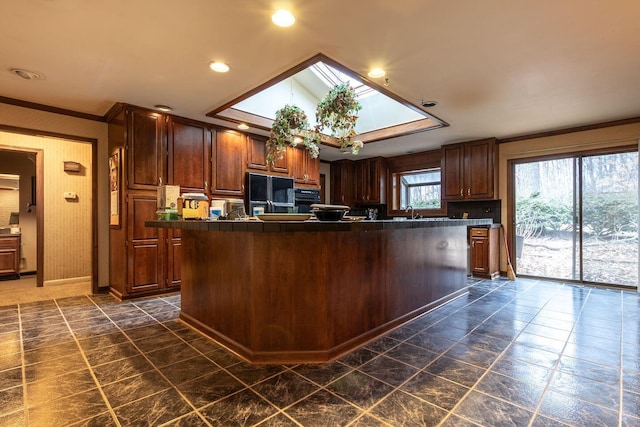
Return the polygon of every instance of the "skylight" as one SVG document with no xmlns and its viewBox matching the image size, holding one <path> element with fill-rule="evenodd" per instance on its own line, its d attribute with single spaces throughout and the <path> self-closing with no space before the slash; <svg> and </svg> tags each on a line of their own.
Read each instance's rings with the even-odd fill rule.
<svg viewBox="0 0 640 427">
<path fill-rule="evenodd" d="M 270 130 L 276 111 L 286 105 L 296 105 L 306 112 L 311 127 L 315 125 L 315 109 L 319 101 L 338 83 L 349 83 L 355 89 L 362 107 L 356 125 L 357 139 L 365 143 L 387 139 L 399 136 L 449 126 L 446 122 L 426 112 L 419 107 L 399 97 L 382 86 L 355 73 L 323 55 L 319 54 L 244 95 L 210 112 L 208 116 L 236 123 L 246 123 L 257 129 Z M 325 145 L 336 146 L 330 138 Z"/>
</svg>

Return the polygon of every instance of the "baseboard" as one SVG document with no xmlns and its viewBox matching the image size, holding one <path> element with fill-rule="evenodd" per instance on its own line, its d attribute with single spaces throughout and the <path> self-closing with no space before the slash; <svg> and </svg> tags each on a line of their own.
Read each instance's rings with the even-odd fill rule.
<svg viewBox="0 0 640 427">
<path fill-rule="evenodd" d="M 43 286 L 59 285 L 72 284 L 86 282 L 91 282 L 92 278 L 91 276 L 85 276 L 83 277 L 77 277 L 64 279 L 60 279 L 44 281 Z"/>
</svg>

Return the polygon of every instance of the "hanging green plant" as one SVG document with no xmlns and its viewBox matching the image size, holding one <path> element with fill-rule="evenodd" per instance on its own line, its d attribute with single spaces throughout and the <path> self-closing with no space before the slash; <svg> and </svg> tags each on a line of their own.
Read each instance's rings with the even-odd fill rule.
<svg viewBox="0 0 640 427">
<path fill-rule="evenodd" d="M 287 104 L 276 112 L 276 116 L 271 128 L 270 137 L 266 144 L 267 150 L 267 162 L 271 164 L 282 158 L 288 146 L 296 146 L 300 143 L 307 147 L 312 158 L 317 158 L 319 154 L 319 148 L 316 142 L 310 138 L 308 118 L 305 112 L 297 106 Z"/>
<path fill-rule="evenodd" d="M 362 108 L 361 104 L 358 102 L 355 91 L 348 83 L 342 83 L 333 87 L 322 100 L 318 103 L 316 111 L 316 120 L 315 133 L 316 143 L 320 140 L 322 132 L 329 131 L 330 135 L 336 138 L 342 150 L 349 148 L 353 154 L 358 154 L 359 150 L 363 145 L 361 141 L 353 141 L 353 137 L 357 134 L 355 130 L 356 122 L 358 118 L 358 113 Z"/>
</svg>

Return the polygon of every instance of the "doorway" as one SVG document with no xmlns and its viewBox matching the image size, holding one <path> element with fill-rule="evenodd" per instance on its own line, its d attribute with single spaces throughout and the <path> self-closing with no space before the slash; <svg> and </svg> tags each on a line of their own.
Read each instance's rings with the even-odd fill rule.
<svg viewBox="0 0 640 427">
<path fill-rule="evenodd" d="M 511 245 L 515 248 L 515 270 L 520 275 L 628 287 L 638 287 L 638 153 L 636 149 L 627 151 L 583 153 L 559 157 L 552 157 L 512 161 L 510 165 L 514 205 L 511 214 L 515 238 Z"/>
</svg>

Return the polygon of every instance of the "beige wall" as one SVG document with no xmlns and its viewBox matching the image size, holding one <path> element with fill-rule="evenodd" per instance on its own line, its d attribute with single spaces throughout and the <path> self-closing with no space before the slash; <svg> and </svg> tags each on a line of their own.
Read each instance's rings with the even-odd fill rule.
<svg viewBox="0 0 640 427">
<path fill-rule="evenodd" d="M 91 159 L 91 143 L 74 141 L 56 138 L 23 135 L 0 131 L 0 146 L 8 146 L 36 148 L 44 150 L 45 187 L 44 220 L 44 268 L 43 275 L 45 282 L 85 277 L 91 274 L 91 227 L 92 199 L 97 198 L 98 256 L 98 283 L 100 287 L 108 286 L 109 281 L 108 256 L 109 252 L 108 199 L 108 180 L 99 178 L 108 175 L 107 147 L 108 147 L 106 123 L 72 117 L 4 104 L 0 104 L 0 124 L 17 127 L 97 140 L 97 178 L 98 189 L 97 194 L 92 194 Z M 80 162 L 83 167 L 83 172 L 79 174 L 70 174 L 63 171 L 64 160 Z M 78 202 L 67 202 L 62 196 L 65 191 L 77 192 Z"/>
<path fill-rule="evenodd" d="M 499 177 L 499 197 L 502 201 L 501 223 L 508 229 L 507 206 L 512 202 L 508 199 L 507 186 L 507 162 L 510 160 L 582 151 L 631 145 L 637 145 L 640 137 L 640 123 L 625 125 L 559 135 L 500 144 L 498 145 L 499 153 L 498 169 Z M 504 247 L 501 247 L 501 270 L 506 271 L 506 259 L 504 255 Z"/>
</svg>

